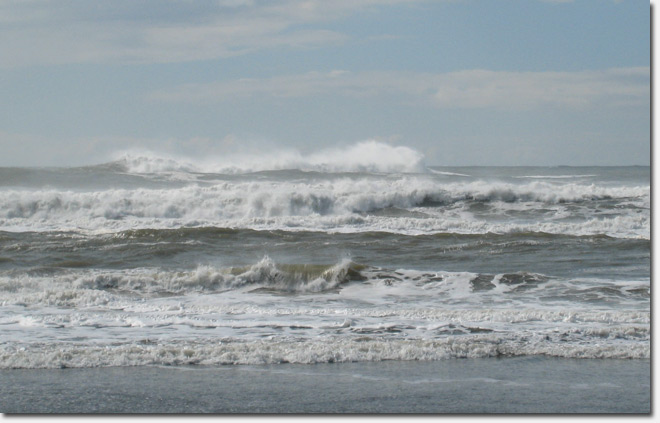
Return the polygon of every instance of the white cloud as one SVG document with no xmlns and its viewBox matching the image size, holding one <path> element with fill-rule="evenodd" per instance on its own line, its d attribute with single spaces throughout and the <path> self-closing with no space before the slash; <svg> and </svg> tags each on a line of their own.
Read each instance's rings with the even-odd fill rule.
<svg viewBox="0 0 660 423">
<path fill-rule="evenodd" d="M 149 0 L 137 1 L 97 1 L 65 0 L 54 2 L 39 0 L 28 1 L 0 0 L 0 68 L 33 64 L 94 63 L 132 63 L 175 62 L 229 57 L 275 46 L 310 47 L 346 41 L 347 35 L 321 28 L 320 24 L 334 20 L 366 8 L 415 0 L 343 0 L 333 1 L 311 0 L 283 0 L 273 1 L 239 0 L 183 2 Z"/>
<path fill-rule="evenodd" d="M 404 103 L 423 104 L 443 108 L 469 108 L 528 109 L 544 106 L 579 108 L 594 106 L 617 106 L 650 104 L 650 71 L 648 67 L 636 68 L 622 68 L 597 71 L 565 72 L 514 72 L 479 70 L 469 70 L 437 74 L 404 72 L 349 72 L 345 71 L 317 72 L 260 79 L 242 79 L 204 84 L 189 84 L 150 94 L 149 98 L 154 101 L 200 103 L 214 103 L 260 96 L 286 98 L 324 95 L 358 97 L 391 96 Z"/>
</svg>

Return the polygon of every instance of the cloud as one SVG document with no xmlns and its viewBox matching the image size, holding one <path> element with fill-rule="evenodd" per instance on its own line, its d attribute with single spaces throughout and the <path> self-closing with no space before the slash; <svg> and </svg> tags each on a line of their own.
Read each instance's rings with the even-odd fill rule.
<svg viewBox="0 0 660 423">
<path fill-rule="evenodd" d="M 340 96 L 358 98 L 385 96 L 396 99 L 405 104 L 421 104 L 444 108 L 463 109 L 488 108 L 525 110 L 545 106 L 581 108 L 599 105 L 621 106 L 650 104 L 650 69 L 646 67 L 634 68 L 621 68 L 597 71 L 563 72 L 517 72 L 478 70 L 468 70 L 444 73 L 382 72 L 350 72 L 346 71 L 316 72 L 259 79 L 241 79 L 204 84 L 188 84 L 151 93 L 148 98 L 153 101 L 197 103 L 215 103 L 257 97 L 294 98 L 321 96 Z"/>
<path fill-rule="evenodd" d="M 310 0 L 230 0 L 185 2 L 146 0 L 89 1 L 65 0 L 54 2 L 43 0 L 22 1 L 12 0 L 0 0 L 0 68 L 37 64 L 94 63 L 165 63 L 222 58 L 245 54 L 262 49 L 283 46 L 298 48 L 314 47 L 347 41 L 347 35 L 319 27 L 323 24 L 365 9 L 416 0 L 340 0 L 334 1 Z"/>
</svg>

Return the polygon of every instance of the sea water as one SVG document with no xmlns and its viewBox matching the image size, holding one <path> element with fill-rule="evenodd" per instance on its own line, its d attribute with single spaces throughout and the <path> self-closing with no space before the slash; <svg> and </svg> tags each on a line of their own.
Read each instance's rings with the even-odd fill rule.
<svg viewBox="0 0 660 423">
<path fill-rule="evenodd" d="M 371 142 L 328 154 L 195 160 L 150 155 L 124 155 L 104 164 L 67 168 L 0 168 L 0 369 L 16 369 L 164 365 L 234 365 L 449 360 L 459 358 L 534 356 L 592 359 L 650 359 L 650 167 L 429 167 L 414 150 Z"/>
<path fill-rule="evenodd" d="M 650 413 L 649 360 L 628 360 L 610 359 L 588 360 L 533 356 L 515 357 L 425 361 L 385 361 L 373 362 L 223 366 L 160 366 L 0 370 L 0 410 L 6 413 L 321 413 L 465 413 Z"/>
</svg>

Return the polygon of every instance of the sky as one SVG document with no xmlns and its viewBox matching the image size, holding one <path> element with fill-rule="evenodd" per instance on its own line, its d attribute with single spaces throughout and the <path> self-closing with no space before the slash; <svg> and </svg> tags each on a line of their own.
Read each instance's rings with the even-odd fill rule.
<svg viewBox="0 0 660 423">
<path fill-rule="evenodd" d="M 148 151 L 159 155 L 209 158 L 241 153 L 293 150 L 304 154 L 350 146 L 365 140 L 413 148 L 424 155 L 426 165 L 454 166 L 473 165 L 515 166 L 530 165 L 650 165 L 650 8 L 640 0 L 226 0 L 200 1 L 132 0 L 103 1 L 99 0 L 0 0 L 0 166 L 73 166 L 107 162 L 123 152 Z"/>
</svg>

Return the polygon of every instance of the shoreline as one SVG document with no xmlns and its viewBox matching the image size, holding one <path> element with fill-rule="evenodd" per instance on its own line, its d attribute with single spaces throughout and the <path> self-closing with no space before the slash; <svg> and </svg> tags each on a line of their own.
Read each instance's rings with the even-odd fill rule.
<svg viewBox="0 0 660 423">
<path fill-rule="evenodd" d="M 358 414 L 403 413 L 424 414 L 544 413 L 651 413 L 651 359 L 572 359 L 537 356 L 500 358 L 456 359 L 433 361 L 395 361 L 313 364 L 198 366 L 154 366 L 52 369 L 22 369 L 0 370 L 0 412 L 8 414 L 141 413 L 211 413 L 215 414 L 340 413 Z"/>
</svg>

